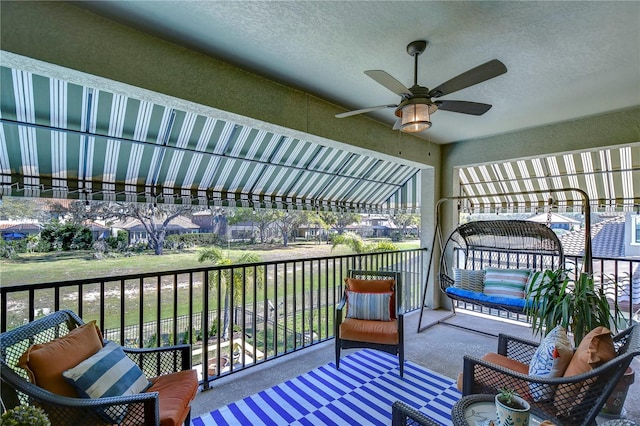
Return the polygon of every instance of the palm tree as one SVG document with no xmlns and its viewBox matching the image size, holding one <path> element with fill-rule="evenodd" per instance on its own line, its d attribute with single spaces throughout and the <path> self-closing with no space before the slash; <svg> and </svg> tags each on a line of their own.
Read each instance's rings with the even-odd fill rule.
<svg viewBox="0 0 640 426">
<path fill-rule="evenodd" d="M 221 338 L 228 341 L 230 332 L 229 327 L 229 307 L 231 291 L 232 291 L 234 300 L 239 300 L 242 294 L 243 288 L 246 288 L 251 282 L 255 281 L 259 289 L 263 284 L 263 280 L 262 267 L 254 268 L 227 268 L 220 270 L 213 271 L 209 276 L 209 287 L 213 290 L 219 281 L 224 290 L 223 303 L 223 325 Z M 236 262 L 224 255 L 222 249 L 214 246 L 199 251 L 198 262 L 212 261 L 215 266 L 227 266 L 244 264 L 257 263 L 261 261 L 260 257 L 256 254 L 248 252 L 241 255 Z M 255 277 L 254 280 L 248 278 Z M 219 278 L 217 274 L 221 274 Z"/>
</svg>

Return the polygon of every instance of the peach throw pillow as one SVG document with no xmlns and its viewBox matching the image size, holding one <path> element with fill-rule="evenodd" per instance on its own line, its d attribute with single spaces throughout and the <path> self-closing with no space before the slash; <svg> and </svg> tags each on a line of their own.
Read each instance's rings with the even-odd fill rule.
<svg viewBox="0 0 640 426">
<path fill-rule="evenodd" d="M 612 359 L 617 355 L 610 330 L 604 326 L 599 326 L 587 334 L 580 343 L 564 373 L 564 377 L 574 376 L 586 373 Z M 558 386 L 555 396 L 556 407 L 560 409 L 559 414 L 567 414 L 561 407 L 566 407 L 571 401 L 571 405 L 580 404 L 584 395 L 588 389 L 589 383 L 585 384 L 565 384 Z"/>
<path fill-rule="evenodd" d="M 59 395 L 78 398 L 78 394 L 74 387 L 63 378 L 62 373 L 66 370 L 74 367 L 103 348 L 102 336 L 94 320 L 72 330 L 66 335 L 46 343 L 32 345 L 20 358 L 17 365 L 26 370 L 31 382 L 42 388 Z"/>
</svg>

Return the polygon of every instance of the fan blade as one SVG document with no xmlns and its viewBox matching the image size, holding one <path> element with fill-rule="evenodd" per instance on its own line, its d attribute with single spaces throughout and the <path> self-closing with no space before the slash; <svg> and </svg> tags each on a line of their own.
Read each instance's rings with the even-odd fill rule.
<svg viewBox="0 0 640 426">
<path fill-rule="evenodd" d="M 507 67 L 500 61 L 496 59 L 490 61 L 465 72 L 453 78 L 428 92 L 430 97 L 440 97 L 460 90 L 496 77 L 507 72 Z"/>
<path fill-rule="evenodd" d="M 389 90 L 403 97 L 412 95 L 408 88 L 401 83 L 396 79 L 383 70 L 367 70 L 365 74 Z"/>
<path fill-rule="evenodd" d="M 487 112 L 493 105 L 488 104 L 472 102 L 463 101 L 445 100 L 442 101 L 437 101 L 433 102 L 437 105 L 439 111 L 440 110 L 460 113 L 479 116 Z"/>
<path fill-rule="evenodd" d="M 369 112 L 385 108 L 395 108 L 398 106 L 394 104 L 390 104 L 388 105 L 383 105 L 366 108 L 350 111 L 338 114 L 335 115 L 336 118 L 343 118 L 355 115 Z"/>
<path fill-rule="evenodd" d="M 401 127 L 402 119 L 400 118 L 398 118 L 395 122 L 393 127 L 392 130 L 399 130 Z"/>
</svg>

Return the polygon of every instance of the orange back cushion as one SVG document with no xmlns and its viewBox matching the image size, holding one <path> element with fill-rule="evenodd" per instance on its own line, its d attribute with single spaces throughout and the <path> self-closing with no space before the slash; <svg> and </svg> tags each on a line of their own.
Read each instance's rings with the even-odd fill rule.
<svg viewBox="0 0 640 426">
<path fill-rule="evenodd" d="M 347 290 L 356 292 L 367 293 L 381 293 L 392 292 L 390 303 L 390 319 L 396 319 L 396 305 L 395 284 L 395 280 L 391 279 L 383 280 L 373 280 L 349 278 L 345 278 L 345 282 Z"/>
<path fill-rule="evenodd" d="M 46 343 L 32 345 L 19 359 L 18 366 L 26 370 L 32 383 L 55 394 L 72 397 L 79 397 L 74 387 L 63 378 L 62 373 L 78 364 L 97 352 L 102 348 L 102 336 L 94 320 L 71 331 L 66 335 Z"/>
</svg>

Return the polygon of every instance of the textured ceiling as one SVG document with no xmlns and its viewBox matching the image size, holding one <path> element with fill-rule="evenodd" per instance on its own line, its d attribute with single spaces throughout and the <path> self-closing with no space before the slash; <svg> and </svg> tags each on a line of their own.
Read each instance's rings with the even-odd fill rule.
<svg viewBox="0 0 640 426">
<path fill-rule="evenodd" d="M 110 1 L 106 2 L 79 2 L 74 4 L 98 14 L 219 58 L 288 85 L 302 89 L 349 109 L 399 103 L 398 97 L 362 73 L 370 69 L 383 69 L 409 87 L 413 79 L 413 59 L 405 52 L 406 44 L 417 39 L 427 39 L 430 45 L 420 58 L 418 83 L 431 88 L 494 57 L 506 64 L 509 73 L 442 98 L 493 104 L 493 109 L 479 117 L 440 111 L 432 117 L 433 127 L 421 135 L 435 142 L 445 143 L 476 138 L 559 122 L 640 105 L 640 2 L 407 2 L 383 1 L 301 2 Z M 368 114 L 373 118 L 392 125 L 394 121 L 393 109 Z"/>
</svg>

